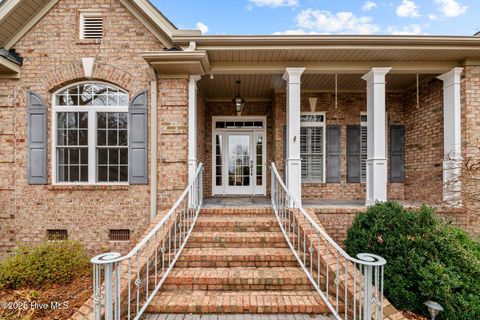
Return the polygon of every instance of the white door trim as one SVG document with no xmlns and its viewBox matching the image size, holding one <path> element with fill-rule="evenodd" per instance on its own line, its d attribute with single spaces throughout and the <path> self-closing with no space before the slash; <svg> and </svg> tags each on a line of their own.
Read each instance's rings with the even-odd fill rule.
<svg viewBox="0 0 480 320">
<path fill-rule="evenodd" d="M 211 167 L 212 195 L 224 195 L 247 194 L 245 193 L 232 193 L 227 187 L 227 174 L 228 170 L 225 165 L 226 157 L 224 156 L 228 155 L 228 150 L 226 150 L 228 143 L 226 141 L 228 133 L 249 133 L 251 138 L 251 149 L 256 151 L 255 137 L 260 134 L 263 138 L 262 150 L 263 154 L 262 160 L 262 186 L 256 186 L 256 179 L 251 180 L 252 186 L 250 195 L 266 195 L 266 177 L 267 141 L 267 116 L 212 116 L 212 131 L 211 144 L 212 148 L 211 163 Z M 217 121 L 263 121 L 263 128 L 222 128 L 217 129 L 215 125 Z M 215 139 L 217 134 L 222 134 L 223 153 L 222 156 L 222 186 L 216 186 L 216 158 L 216 143 Z M 256 158 L 255 156 L 253 168 L 256 173 Z M 254 157 L 253 153 L 251 156 Z"/>
</svg>

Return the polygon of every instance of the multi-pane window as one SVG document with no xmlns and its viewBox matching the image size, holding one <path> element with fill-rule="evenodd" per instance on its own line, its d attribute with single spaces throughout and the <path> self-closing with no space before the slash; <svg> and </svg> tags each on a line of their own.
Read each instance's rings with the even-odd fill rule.
<svg viewBox="0 0 480 320">
<path fill-rule="evenodd" d="M 88 181 L 88 112 L 62 112 L 57 114 L 57 165 L 58 172 L 57 177 L 59 181 L 65 182 Z"/>
<path fill-rule="evenodd" d="M 367 115 L 364 111 L 361 113 L 360 140 L 360 157 L 361 163 L 360 161 L 361 167 L 361 182 L 364 183 L 366 182 L 366 171 L 367 149 Z"/>
<path fill-rule="evenodd" d="M 305 182 L 324 182 L 324 171 L 325 159 L 324 155 L 325 145 L 325 113 L 306 113 L 301 115 L 300 122 L 301 120 L 300 141 L 301 165 L 301 170 L 302 180 Z"/>
<path fill-rule="evenodd" d="M 72 86 L 56 94 L 53 108 L 55 129 L 54 144 L 54 176 L 57 183 L 124 183 L 128 181 L 128 94 L 121 90 L 110 85 L 99 83 L 80 83 Z"/>
<path fill-rule="evenodd" d="M 128 133 L 127 122 L 127 113 L 111 112 L 97 112 L 97 160 L 98 164 L 97 177 L 98 181 L 120 182 L 124 182 L 128 180 L 128 142 L 127 137 Z"/>
</svg>

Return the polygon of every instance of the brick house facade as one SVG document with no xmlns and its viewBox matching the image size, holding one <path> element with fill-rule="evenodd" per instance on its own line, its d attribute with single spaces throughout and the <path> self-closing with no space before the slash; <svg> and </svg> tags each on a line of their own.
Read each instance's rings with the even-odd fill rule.
<svg viewBox="0 0 480 320">
<path fill-rule="evenodd" d="M 224 194 L 214 193 L 215 164 L 213 127 L 215 117 L 239 117 L 231 100 L 236 96 L 235 80 L 242 78 L 240 93 L 247 99 L 240 116 L 263 116 L 265 150 L 255 168 L 262 179 L 263 191 L 256 196 L 268 196 L 270 181 L 269 163 L 274 160 L 283 175 L 286 171 L 287 144 L 298 144 L 287 139 L 286 128 L 300 124 L 300 119 L 286 119 L 290 108 L 297 107 L 299 112 L 325 112 L 324 127 L 337 126 L 340 132 L 339 175 L 337 182 L 301 182 L 300 175 L 291 178 L 300 181 L 298 192 L 304 200 L 366 201 L 368 182 L 348 182 L 347 127 L 360 125 L 362 112 L 372 108 L 377 112 L 377 101 L 370 106 L 362 75 L 378 67 L 391 67 L 384 96 L 386 119 L 382 130 L 386 140 L 385 199 L 374 196 L 374 200 L 397 200 L 443 206 L 443 212 L 464 228 L 474 233 L 480 232 L 478 205 L 465 200 L 459 208 L 451 209 L 444 201 L 444 138 L 445 132 L 443 83 L 436 77 L 458 67 L 463 67 L 460 85 L 462 157 L 478 157 L 480 133 L 478 118 L 480 84 L 479 37 L 346 38 L 322 36 L 302 37 L 207 37 L 194 30 L 178 30 L 147 2 L 136 0 L 24 0 L 38 5 L 38 12 L 31 12 L 14 32 L 8 19 L 18 20 L 17 6 L 1 13 L 2 46 L 0 83 L 0 254 L 9 252 L 16 243 L 34 243 L 46 239 L 48 230 L 67 230 L 69 238 L 82 241 L 93 252 L 128 249 L 134 242 L 109 240 L 109 230 L 130 230 L 130 240 L 138 239 L 148 225 L 153 213 L 170 208 L 188 182 L 191 162 L 205 163 L 205 188 L 207 197 L 236 194 L 234 187 Z M 146 91 L 147 161 L 145 183 L 67 183 L 56 182 L 52 173 L 58 165 L 53 162 L 54 135 L 53 110 L 55 92 L 84 81 L 112 85 L 126 92 L 130 101 L 136 94 Z M 29 91 L 43 98 L 46 109 L 47 142 L 46 184 L 30 184 L 28 174 L 29 160 Z M 390 182 L 391 156 L 390 129 L 395 124 L 405 129 L 402 162 L 404 177 L 402 182 Z M 336 238 L 341 239 L 353 216 L 352 212 L 323 212 L 320 218 Z M 102 39 L 80 39 L 82 13 L 93 11 L 102 17 Z M 292 82 L 282 80 L 282 74 L 291 66 L 304 66 L 298 105 L 286 103 L 295 93 Z M 324 179 L 330 168 L 327 142 L 321 156 Z M 195 127 L 195 152 L 190 151 L 189 129 Z M 464 180 L 461 191 L 478 189 L 477 184 Z M 404 45 L 405 56 L 384 47 Z M 425 55 L 415 48 L 416 43 L 425 45 Z M 368 48 L 359 50 L 354 42 L 358 40 Z M 253 176 L 242 181 L 242 185 L 253 183 Z M 345 58 L 336 58 L 337 50 L 343 50 Z M 330 45 L 334 49 L 322 49 L 322 45 Z M 151 119 L 157 119 L 156 126 L 152 127 Z M 200 80 L 192 80 L 192 76 L 202 76 Z M 188 116 L 195 109 L 193 121 Z M 377 118 L 375 128 L 382 128 Z"/>
</svg>

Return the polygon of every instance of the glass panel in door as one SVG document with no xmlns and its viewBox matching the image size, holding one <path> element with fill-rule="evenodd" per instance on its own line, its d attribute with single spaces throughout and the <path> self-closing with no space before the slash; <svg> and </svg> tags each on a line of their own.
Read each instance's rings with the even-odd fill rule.
<svg viewBox="0 0 480 320">
<path fill-rule="evenodd" d="M 256 186 L 258 187 L 263 185 L 263 135 L 258 135 L 255 137 L 256 149 Z"/>
<path fill-rule="evenodd" d="M 232 134 L 234 133 L 228 135 L 228 172 L 227 177 L 228 188 L 227 193 L 252 193 L 251 182 L 252 159 L 251 156 L 251 134 Z"/>
</svg>

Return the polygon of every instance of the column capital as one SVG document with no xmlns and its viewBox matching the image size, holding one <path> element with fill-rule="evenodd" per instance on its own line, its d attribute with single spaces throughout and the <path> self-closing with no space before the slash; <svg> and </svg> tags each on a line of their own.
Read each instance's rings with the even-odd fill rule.
<svg viewBox="0 0 480 320">
<path fill-rule="evenodd" d="M 461 74 L 465 68 L 461 67 L 456 67 L 451 70 L 437 77 L 438 79 L 442 80 L 444 84 L 444 88 L 455 84 L 459 84 L 461 81 Z"/>
<path fill-rule="evenodd" d="M 367 84 L 374 83 L 385 83 L 385 77 L 392 68 L 390 67 L 374 67 L 368 72 L 364 75 L 362 77 L 363 80 L 367 81 Z"/>
<path fill-rule="evenodd" d="M 190 75 L 189 77 L 189 81 L 192 82 L 196 82 L 200 80 L 201 78 L 201 76 L 199 75 Z"/>
<path fill-rule="evenodd" d="M 286 67 L 285 72 L 281 78 L 289 83 L 300 83 L 300 78 L 306 68 L 287 68 Z"/>
</svg>

